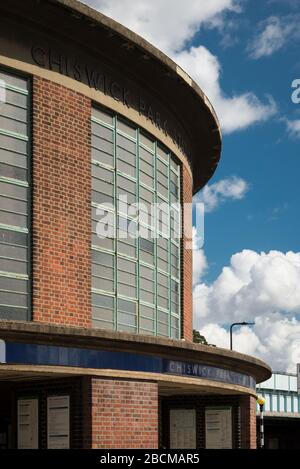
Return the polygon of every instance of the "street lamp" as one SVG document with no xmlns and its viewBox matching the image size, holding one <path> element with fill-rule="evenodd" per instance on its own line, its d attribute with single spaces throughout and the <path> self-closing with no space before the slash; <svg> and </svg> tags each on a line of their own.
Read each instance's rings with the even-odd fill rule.
<svg viewBox="0 0 300 469">
<path fill-rule="evenodd" d="M 265 400 L 263 397 L 259 396 L 257 399 L 257 402 L 259 406 L 260 410 L 260 446 L 259 444 L 260 449 L 263 449 L 264 447 L 264 418 L 263 414 L 265 402 Z"/>
<path fill-rule="evenodd" d="M 232 350 L 232 331 L 233 327 L 238 326 L 245 326 L 249 325 L 248 326 L 256 324 L 253 322 L 238 322 L 236 323 L 231 324 L 230 329 L 230 350 Z"/>
</svg>

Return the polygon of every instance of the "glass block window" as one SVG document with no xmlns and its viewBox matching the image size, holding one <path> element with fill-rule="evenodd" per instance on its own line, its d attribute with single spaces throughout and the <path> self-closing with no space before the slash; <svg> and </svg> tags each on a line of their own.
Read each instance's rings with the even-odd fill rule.
<svg viewBox="0 0 300 469">
<path fill-rule="evenodd" d="M 95 107 L 92 112 L 92 251 L 92 293 L 93 327 L 176 338 L 180 338 L 181 331 L 180 288 L 181 221 L 180 200 L 180 165 L 172 154 L 134 125 L 114 115 Z M 100 235 L 104 233 L 108 235 L 104 238 Z"/>
<path fill-rule="evenodd" d="M 0 70 L 0 78 L 1 96 L 5 98 L 0 100 L 0 315 L 0 319 L 25 320 L 30 320 L 30 283 L 29 250 L 30 244 L 29 229 L 30 225 L 29 218 L 29 203 L 30 141 L 29 118 L 30 98 L 29 81 L 25 78 Z"/>
</svg>

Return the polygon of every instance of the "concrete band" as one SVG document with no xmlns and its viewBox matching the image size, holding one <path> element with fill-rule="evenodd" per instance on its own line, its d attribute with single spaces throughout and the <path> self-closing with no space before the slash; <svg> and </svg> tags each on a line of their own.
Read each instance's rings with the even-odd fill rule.
<svg viewBox="0 0 300 469">
<path fill-rule="evenodd" d="M 71 367 L 36 365 L 10 365 L 0 364 L 0 378 L 11 379 L 20 379 L 21 374 L 24 380 L 37 379 L 69 377 L 74 376 L 91 376 L 107 378 L 140 380 L 156 382 L 161 388 L 163 393 L 164 388 L 171 390 L 175 388 L 182 393 L 189 392 L 202 393 L 235 394 L 240 394 L 256 396 L 256 391 L 241 386 L 219 382 L 214 382 L 205 379 L 163 375 L 156 373 L 138 372 L 119 370 L 100 369 Z"/>
<path fill-rule="evenodd" d="M 270 375 L 270 368 L 259 359 L 224 349 L 196 344 L 186 341 L 181 341 L 143 335 L 92 329 L 25 322 L 7 321 L 1 320 L 0 325 L 0 335 L 1 339 L 20 342 L 50 345 L 61 345 L 69 347 L 78 347 L 102 350 L 139 353 L 151 356 L 160 356 L 175 361 L 180 360 L 220 367 L 249 375 L 255 378 L 257 383 L 268 379 Z"/>
</svg>

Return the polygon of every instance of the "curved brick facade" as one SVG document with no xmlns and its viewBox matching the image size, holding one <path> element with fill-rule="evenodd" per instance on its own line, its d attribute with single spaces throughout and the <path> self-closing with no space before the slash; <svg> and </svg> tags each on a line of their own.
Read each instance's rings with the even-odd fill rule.
<svg viewBox="0 0 300 469">
<path fill-rule="evenodd" d="M 6 110 L 15 116 L 13 124 L 10 116 L 0 124 L 1 154 L 0 181 L 8 194 L 3 194 L 13 207 L 30 207 L 28 219 L 16 210 L 9 219 L 16 224 L 0 223 L 1 241 L 7 250 L 7 269 L 0 274 L 0 429 L 6 428 L 8 448 L 152 448 L 183 444 L 179 434 L 171 437 L 171 413 L 180 410 L 193 409 L 195 417 L 192 430 L 194 441 L 187 447 L 202 448 L 208 445 L 206 412 L 212 406 L 230 409 L 229 427 L 232 431 L 225 447 L 254 448 L 256 444 L 255 401 L 255 382 L 265 381 L 271 375 L 268 366 L 257 359 L 221 349 L 193 344 L 191 217 L 192 194 L 205 185 L 215 171 L 221 153 L 221 133 L 215 112 L 200 88 L 177 65 L 148 43 L 120 25 L 74 0 L 12 1 L 0 4 L 0 73 L 8 78 L 8 94 L 13 101 Z M 93 327 L 91 291 L 97 290 L 98 297 L 113 298 L 114 314 L 118 314 L 118 291 L 92 288 L 92 250 L 102 254 L 108 251 L 92 244 L 92 219 L 91 120 L 94 107 L 114 116 L 114 126 L 99 118 L 99 126 L 114 135 L 110 144 L 117 146 L 119 117 L 134 127 L 135 135 L 131 140 L 136 146 L 136 157 L 140 156 L 140 136 L 153 139 L 151 154 L 168 168 L 166 200 L 178 199 L 179 176 L 182 208 L 183 236 L 179 244 L 170 235 L 167 270 L 141 262 L 152 271 L 157 290 L 158 275 L 167 278 L 169 313 L 167 334 L 158 334 L 158 312 L 166 313 L 167 307 L 156 304 L 120 294 L 122 301 L 134 304 L 133 298 L 156 313 L 156 326 L 147 335 L 116 331 L 118 322 L 111 320 L 115 331 Z M 63 399 L 67 425 L 62 440 L 52 438 L 48 427 L 52 396 Z M 11 270 L 11 245 L 23 255 L 22 273 Z M 31 419 L 26 432 L 19 423 L 22 406 L 28 410 Z M 172 243 L 180 263 L 180 276 L 172 273 Z M 158 199 L 158 178 L 153 176 L 153 185 L 143 184 Z M 117 179 L 120 175 L 114 165 L 106 173 Z M 180 284 L 180 315 L 172 305 L 178 298 Z M 32 163 L 29 173 L 24 172 L 24 158 Z M 171 187 L 172 174 L 176 176 L 175 191 Z M 16 204 L 19 194 L 27 198 Z M 16 289 L 13 299 L 11 293 L 13 284 Z M 130 141 L 130 132 L 122 134 Z M 16 298 L 22 303 L 8 303 Z M 113 149 L 114 163 L 118 154 Z"/>
<path fill-rule="evenodd" d="M 33 304 L 32 321 L 80 327 L 91 327 L 91 255 L 90 251 L 91 235 L 91 222 L 90 205 L 91 191 L 90 142 L 91 136 L 90 121 L 92 101 L 85 96 L 41 77 L 33 76 L 33 148 L 32 161 L 33 169 L 32 206 L 33 258 L 32 262 L 33 272 Z M 193 181 L 189 171 L 182 164 L 181 197 L 183 205 L 182 217 L 185 222 L 185 235 L 182 241 L 181 276 L 182 280 L 181 295 L 182 327 L 182 338 L 191 341 L 193 325 L 192 312 L 192 269 L 191 232 L 186 227 L 191 224 L 190 213 L 184 214 L 185 204 L 192 204 Z"/>
</svg>

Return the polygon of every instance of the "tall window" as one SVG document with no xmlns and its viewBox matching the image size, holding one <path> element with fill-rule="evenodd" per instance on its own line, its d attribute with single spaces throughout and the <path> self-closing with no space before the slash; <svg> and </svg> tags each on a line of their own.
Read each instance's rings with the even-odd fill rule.
<svg viewBox="0 0 300 469">
<path fill-rule="evenodd" d="M 93 225 L 92 242 L 92 302 L 94 327 L 176 338 L 180 338 L 180 206 L 180 165 L 171 154 L 137 128 L 117 117 L 94 107 L 92 114 L 92 218 Z M 138 211 L 128 211 L 128 207 L 138 203 Z M 107 232 L 107 237 L 99 236 L 99 232 Z M 124 207 L 124 199 L 128 205 Z"/>
<path fill-rule="evenodd" d="M 29 103 L 29 84 L 27 79 L 0 70 L 0 202 L 0 319 L 6 319 L 25 320 L 29 319 L 29 266 L 28 262 L 29 234 L 28 212 L 29 208 L 29 119 L 28 115 Z"/>
</svg>

